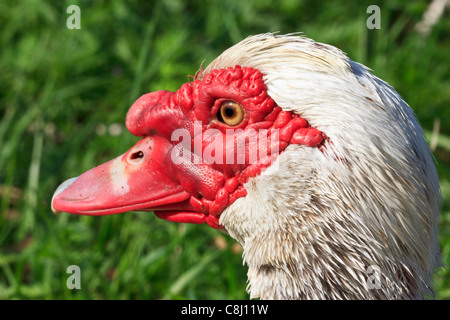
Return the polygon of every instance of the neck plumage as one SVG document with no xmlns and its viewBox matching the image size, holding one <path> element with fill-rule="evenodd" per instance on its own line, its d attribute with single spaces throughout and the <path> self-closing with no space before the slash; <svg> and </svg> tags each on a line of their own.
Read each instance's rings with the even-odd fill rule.
<svg viewBox="0 0 450 320">
<path fill-rule="evenodd" d="M 357 177 L 362 175 L 344 161 L 323 162 L 324 155 L 319 150 L 295 147 L 281 155 L 275 169 L 271 167 L 261 175 L 249 181 L 246 186 L 247 196 L 236 201 L 221 217 L 221 222 L 231 236 L 240 242 L 244 249 L 243 258 L 248 267 L 248 288 L 251 298 L 274 299 L 421 299 L 434 294 L 431 285 L 436 256 L 434 242 L 430 237 L 433 232 L 417 226 L 416 217 L 405 210 L 416 210 L 405 200 L 378 199 L 371 193 L 379 190 L 367 178 L 359 182 Z M 392 207 L 387 206 L 385 202 L 397 207 L 398 211 Z"/>
<path fill-rule="evenodd" d="M 438 229 L 440 194 L 439 182 L 432 155 L 412 110 L 396 91 L 385 82 L 375 76 L 364 66 L 354 62 L 338 49 L 300 37 L 265 34 L 247 39 L 227 50 L 204 70 L 206 75 L 210 70 L 238 65 L 258 69 L 264 76 L 269 96 L 285 111 L 292 111 L 305 119 L 329 138 L 322 151 L 317 149 L 290 145 L 278 158 L 275 164 L 244 185 L 248 195 L 237 200 L 222 213 L 220 222 L 232 237 L 239 241 L 244 248 L 244 258 L 249 267 L 249 291 L 252 297 L 273 298 L 346 298 L 385 299 L 420 298 L 433 295 L 432 283 L 434 271 L 441 266 L 437 234 Z"/>
</svg>

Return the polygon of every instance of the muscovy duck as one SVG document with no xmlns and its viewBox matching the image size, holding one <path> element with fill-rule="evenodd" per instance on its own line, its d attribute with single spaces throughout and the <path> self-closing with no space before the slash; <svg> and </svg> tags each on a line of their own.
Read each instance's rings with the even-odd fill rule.
<svg viewBox="0 0 450 320">
<path fill-rule="evenodd" d="M 434 296 L 433 274 L 441 265 L 438 233 L 440 190 L 434 159 L 412 110 L 393 88 L 375 76 L 364 66 L 351 60 L 339 49 L 296 34 L 282 35 L 262 34 L 249 37 L 225 51 L 205 69 L 200 69 L 193 80 L 182 85 L 176 92 L 162 91 L 145 94 L 132 105 L 126 117 L 127 130 L 142 139 L 126 153 L 63 183 L 56 191 L 52 200 L 52 211 L 91 215 L 102 215 L 133 211 L 152 211 L 160 218 L 176 222 L 203 223 L 227 233 L 242 245 L 244 262 L 248 265 L 248 291 L 251 298 L 274 299 L 418 299 Z"/>
</svg>

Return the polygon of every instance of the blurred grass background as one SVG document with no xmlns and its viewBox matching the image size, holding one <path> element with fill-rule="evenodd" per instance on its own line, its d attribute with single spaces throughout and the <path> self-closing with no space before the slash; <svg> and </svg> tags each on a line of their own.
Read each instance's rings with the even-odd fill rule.
<svg viewBox="0 0 450 320">
<path fill-rule="evenodd" d="M 178 0 L 132 1 L 23 1 L 1 0 L 0 6 L 0 299 L 246 299 L 246 267 L 242 265 L 241 250 L 232 239 L 204 225 L 175 224 L 160 220 L 150 213 L 131 213 L 100 217 L 53 215 L 49 207 L 52 194 L 60 183 L 124 152 L 138 140 L 124 129 L 125 114 L 132 103 L 142 94 L 161 89 L 175 90 L 197 71 L 203 60 L 205 66 L 226 48 L 252 34 L 278 31 L 285 33 L 301 31 L 314 40 L 338 46 L 353 59 L 370 67 L 376 75 L 392 84 L 415 111 L 430 138 L 434 127 L 434 146 L 444 201 L 440 233 L 440 240 L 444 261 L 450 265 L 450 27 L 448 7 L 426 38 L 415 30 L 430 1 L 386 1 L 330 2 L 286 0 L 222 1 Z M 381 30 L 366 29 L 367 7 L 373 3 L 381 7 Z M 81 30 L 66 29 L 67 6 L 77 4 L 81 10 Z M 66 267 L 77 264 L 81 269 L 81 290 L 68 290 Z M 438 299 L 450 299 L 450 276 L 443 270 L 436 278 Z"/>
</svg>

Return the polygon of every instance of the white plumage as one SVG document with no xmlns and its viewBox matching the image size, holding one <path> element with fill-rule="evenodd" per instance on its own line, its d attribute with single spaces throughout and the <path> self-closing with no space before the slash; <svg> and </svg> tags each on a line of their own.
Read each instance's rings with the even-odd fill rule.
<svg viewBox="0 0 450 320">
<path fill-rule="evenodd" d="M 250 37 L 227 50 L 198 75 L 199 79 L 211 70 L 238 65 L 255 68 L 264 74 L 269 94 L 282 109 L 299 114 L 313 126 L 326 134 L 329 140 L 323 150 L 292 144 L 280 155 L 275 164 L 246 184 L 247 196 L 237 200 L 222 213 L 220 222 L 226 229 L 244 248 L 244 260 L 248 267 L 248 288 L 251 298 L 260 297 L 264 299 L 417 299 L 435 296 L 432 285 L 433 274 L 441 265 L 437 235 L 439 218 L 440 192 L 438 179 L 432 155 L 413 112 L 392 87 L 369 72 L 367 68 L 351 60 L 337 48 L 296 35 L 277 36 L 270 33 Z"/>
</svg>

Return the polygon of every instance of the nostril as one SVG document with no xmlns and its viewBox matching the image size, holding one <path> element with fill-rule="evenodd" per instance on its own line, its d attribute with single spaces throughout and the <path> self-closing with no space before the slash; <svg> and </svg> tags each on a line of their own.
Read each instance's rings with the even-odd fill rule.
<svg viewBox="0 0 450 320">
<path fill-rule="evenodd" d="M 130 159 L 138 159 L 143 158 L 144 155 L 142 151 L 137 151 L 139 152 L 132 153 Z"/>
<path fill-rule="evenodd" d="M 137 151 L 132 153 L 131 153 L 128 158 L 130 163 L 135 163 L 135 164 L 140 162 L 143 158 L 144 157 L 144 153 L 141 151 Z"/>
</svg>

